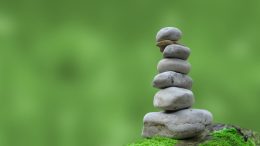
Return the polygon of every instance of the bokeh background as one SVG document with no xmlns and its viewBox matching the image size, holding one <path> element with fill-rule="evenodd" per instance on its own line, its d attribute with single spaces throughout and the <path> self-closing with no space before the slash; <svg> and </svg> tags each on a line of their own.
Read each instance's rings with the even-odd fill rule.
<svg viewBox="0 0 260 146">
<path fill-rule="evenodd" d="M 21 0 L 17 1 L 1 0 L 0 5 L 0 145 L 7 146 L 118 146 L 133 142 L 140 137 L 142 126 L 142 118 L 147 112 L 159 110 L 152 106 L 153 97 L 157 90 L 151 87 L 152 78 L 157 74 L 156 65 L 162 56 L 155 44 L 155 34 L 161 28 L 167 26 L 175 26 L 183 30 L 183 38 L 181 42 L 191 48 L 192 52 L 189 60 L 193 67 L 190 75 L 194 81 L 193 90 L 196 97 L 195 108 L 207 109 L 213 113 L 215 122 L 230 123 L 260 131 L 260 56 L 260 0 L 220 0 L 216 1 L 200 0 L 193 1 L 177 0 L 164 0 L 160 1 L 142 0 L 114 0 L 110 1 L 92 0 L 81 1 L 35 0 Z"/>
</svg>

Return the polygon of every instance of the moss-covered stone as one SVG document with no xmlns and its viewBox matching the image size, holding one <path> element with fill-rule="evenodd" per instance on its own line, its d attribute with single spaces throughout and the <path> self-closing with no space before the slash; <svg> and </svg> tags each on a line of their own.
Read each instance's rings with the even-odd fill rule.
<svg viewBox="0 0 260 146">
<path fill-rule="evenodd" d="M 237 129 L 233 128 L 226 128 L 221 130 L 213 132 L 212 135 L 212 139 L 209 140 L 201 144 L 198 145 L 200 146 L 255 146 L 255 143 L 250 139 L 246 139 L 239 133 L 238 133 Z"/>
<path fill-rule="evenodd" d="M 257 133 L 250 130 L 240 128 L 236 126 L 231 125 L 219 124 L 216 124 L 208 126 L 204 133 L 203 133 L 197 137 L 191 139 L 183 140 L 177 140 L 169 138 L 161 137 L 148 138 L 142 139 L 134 143 L 127 145 L 128 146 L 259 146 L 260 144 L 260 135 Z"/>
<path fill-rule="evenodd" d="M 141 139 L 138 141 L 134 143 L 127 145 L 128 146 L 174 146 L 177 142 L 178 141 L 170 138 L 160 137 L 153 137 L 155 138 L 151 138 Z"/>
</svg>

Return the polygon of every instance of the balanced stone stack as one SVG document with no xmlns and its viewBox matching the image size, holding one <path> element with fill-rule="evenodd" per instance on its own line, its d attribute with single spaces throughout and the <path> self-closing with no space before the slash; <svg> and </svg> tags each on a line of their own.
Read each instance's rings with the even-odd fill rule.
<svg viewBox="0 0 260 146">
<path fill-rule="evenodd" d="M 205 130 L 206 126 L 212 124 L 212 115 L 209 111 L 198 109 L 193 109 L 191 108 L 194 102 L 194 96 L 191 90 L 192 86 L 192 79 L 187 74 L 190 72 L 191 66 L 187 60 L 190 54 L 190 50 L 189 48 L 179 44 L 178 41 L 181 37 L 182 33 L 179 29 L 172 27 L 167 27 L 161 29 L 157 34 L 156 38 L 157 44 L 163 54 L 163 59 L 159 61 L 157 68 L 159 74 L 154 77 L 153 84 L 154 87 L 160 89 L 154 97 L 153 105 L 158 108 L 164 111 L 160 112 L 153 112 L 149 113 L 144 116 L 144 125 L 142 134 L 144 138 L 145 137 L 161 136 L 173 138 L 178 139 L 185 139 L 195 137 L 201 134 Z"/>
</svg>

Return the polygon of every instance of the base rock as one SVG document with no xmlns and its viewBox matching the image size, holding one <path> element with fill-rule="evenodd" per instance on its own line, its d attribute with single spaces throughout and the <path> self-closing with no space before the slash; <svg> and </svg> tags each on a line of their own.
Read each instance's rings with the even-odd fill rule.
<svg viewBox="0 0 260 146">
<path fill-rule="evenodd" d="M 169 142 L 172 146 L 226 146 L 260 146 L 260 133 L 250 129 L 242 128 L 236 125 L 232 125 L 219 123 L 213 123 L 215 124 L 208 125 L 204 131 L 199 135 L 190 139 L 178 140 L 170 138 L 160 137 L 156 137 L 139 139 L 138 141 L 128 145 L 126 146 L 145 146 L 149 145 L 164 146 L 169 146 Z M 223 131 L 231 131 L 229 132 L 223 133 Z M 221 133 L 221 135 L 219 134 L 216 135 L 216 133 Z"/>
<path fill-rule="evenodd" d="M 172 113 L 158 112 L 152 112 L 145 115 L 144 120 L 144 126 L 142 134 L 143 137 L 147 137 L 160 136 L 173 138 L 178 139 L 184 139 L 193 137 L 197 135 L 198 135 L 204 131 L 206 126 L 211 124 L 212 120 L 212 114 L 209 112 L 205 110 L 195 109 L 186 109 Z"/>
</svg>

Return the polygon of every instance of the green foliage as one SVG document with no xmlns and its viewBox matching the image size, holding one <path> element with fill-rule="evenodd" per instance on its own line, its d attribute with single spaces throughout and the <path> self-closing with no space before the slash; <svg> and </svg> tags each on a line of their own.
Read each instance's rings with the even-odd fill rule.
<svg viewBox="0 0 260 146">
<path fill-rule="evenodd" d="M 229 129 L 225 129 L 217 131 L 216 131 L 213 133 L 212 134 L 213 139 L 209 141 L 205 142 L 207 143 L 200 144 L 200 146 L 254 146 L 255 144 L 250 139 L 246 142 L 243 137 L 239 134 L 235 128 L 231 128 Z"/>
<path fill-rule="evenodd" d="M 127 145 L 128 146 L 172 146 L 176 144 L 177 142 L 178 141 L 170 138 L 160 137 L 153 137 L 155 138 L 150 138 L 142 139 L 134 143 Z"/>
</svg>

